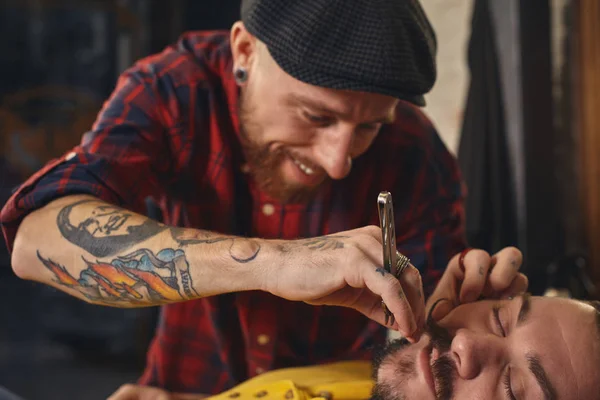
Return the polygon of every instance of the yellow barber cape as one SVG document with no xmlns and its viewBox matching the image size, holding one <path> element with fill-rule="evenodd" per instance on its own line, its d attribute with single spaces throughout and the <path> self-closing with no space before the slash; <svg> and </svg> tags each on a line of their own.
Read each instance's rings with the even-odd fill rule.
<svg viewBox="0 0 600 400">
<path fill-rule="evenodd" d="M 212 400 L 273 399 L 298 399 L 351 400 L 366 399 L 370 397 L 374 382 L 371 378 L 371 363 L 363 361 L 353 361 L 315 366 L 283 369 L 268 372 L 251 379 L 223 393 L 207 398 Z"/>
</svg>

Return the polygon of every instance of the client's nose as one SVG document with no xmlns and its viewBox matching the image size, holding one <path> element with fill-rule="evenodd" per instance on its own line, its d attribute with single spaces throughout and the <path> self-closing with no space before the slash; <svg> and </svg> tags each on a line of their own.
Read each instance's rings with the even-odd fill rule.
<svg viewBox="0 0 600 400">
<path fill-rule="evenodd" d="M 457 371 L 460 377 L 464 379 L 472 379 L 478 376 L 485 366 L 500 363 L 503 357 L 502 344 L 500 338 L 494 335 L 477 333 L 466 329 L 459 329 L 456 333 L 452 341 L 450 353 L 456 364 Z"/>
</svg>

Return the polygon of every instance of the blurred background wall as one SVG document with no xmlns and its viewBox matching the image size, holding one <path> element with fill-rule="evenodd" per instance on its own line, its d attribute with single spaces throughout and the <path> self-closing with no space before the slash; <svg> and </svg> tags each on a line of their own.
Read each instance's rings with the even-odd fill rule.
<svg viewBox="0 0 600 400">
<path fill-rule="evenodd" d="M 431 92 L 426 96 L 427 104 L 425 111 L 435 124 L 439 131 L 443 141 L 453 154 L 457 154 L 461 127 L 467 89 L 469 81 L 469 73 L 466 62 L 467 48 L 471 30 L 471 15 L 473 7 L 473 0 L 423 0 L 422 4 L 436 32 L 438 43 L 438 78 Z"/>
<path fill-rule="evenodd" d="M 526 254 L 525 270 L 532 280 L 532 288 L 538 295 L 553 286 L 567 288 L 580 297 L 595 295 L 587 272 L 598 282 L 599 257 L 589 250 L 600 236 L 600 211 L 600 189 L 599 163 L 594 164 L 593 149 L 600 151 L 597 136 L 600 126 L 591 110 L 584 115 L 576 113 L 600 91 L 599 84 L 588 71 L 600 54 L 591 21 L 580 23 L 586 15 L 594 15 L 594 0 L 527 0 L 421 0 L 438 37 L 438 79 L 427 99 L 426 111 L 435 123 L 443 140 L 469 172 L 476 171 L 481 175 L 466 174 L 473 203 L 468 211 L 470 240 L 491 251 L 502 245 L 519 245 Z M 100 106 L 113 89 L 118 75 L 140 57 L 160 51 L 188 29 L 228 29 L 238 16 L 240 0 L 0 0 L 0 128 L 0 206 L 15 187 L 50 159 L 68 151 L 91 125 Z M 90 306 L 47 287 L 19 280 L 13 275 L 4 242 L 0 240 L 0 386 L 5 386 L 27 399 L 104 399 L 123 382 L 136 380 L 142 368 L 145 350 L 156 323 L 157 309 L 122 310 Z M 480 49 L 489 34 L 487 47 L 489 54 Z M 481 66 L 490 56 L 493 60 L 487 69 Z M 580 24 L 592 33 L 581 33 Z M 487 113 L 494 108 L 493 118 Z"/>
</svg>

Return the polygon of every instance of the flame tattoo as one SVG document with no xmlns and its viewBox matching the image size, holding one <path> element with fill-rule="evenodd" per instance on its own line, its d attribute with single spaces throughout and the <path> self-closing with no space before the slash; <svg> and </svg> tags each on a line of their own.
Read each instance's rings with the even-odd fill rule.
<svg viewBox="0 0 600 400">
<path fill-rule="evenodd" d="M 66 286 L 71 287 L 77 286 L 79 284 L 77 280 L 66 271 L 65 267 L 58 264 L 50 260 L 47 260 L 41 257 L 41 256 L 38 250 L 37 255 L 38 257 L 46 267 L 49 270 L 54 273 L 55 277 L 55 282 L 59 283 Z"/>
<path fill-rule="evenodd" d="M 46 268 L 54 274 L 54 282 L 78 291 L 84 296 L 92 301 L 112 305 L 126 304 L 148 305 L 192 299 L 200 297 L 193 287 L 188 263 L 182 250 L 178 249 L 165 249 L 155 254 L 150 249 L 141 249 L 124 256 L 117 257 L 109 262 L 88 260 L 82 257 L 86 267 L 77 278 L 71 275 L 65 267 L 48 258 L 44 258 L 38 250 L 37 256 Z"/>
</svg>

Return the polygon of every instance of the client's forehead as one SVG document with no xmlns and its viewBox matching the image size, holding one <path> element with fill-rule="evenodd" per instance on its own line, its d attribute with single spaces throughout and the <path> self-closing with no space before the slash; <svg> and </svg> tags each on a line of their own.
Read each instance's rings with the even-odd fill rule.
<svg viewBox="0 0 600 400">
<path fill-rule="evenodd" d="M 566 299 L 539 297 L 532 297 L 530 313 L 527 323 L 523 327 L 523 332 L 532 351 L 537 352 L 547 373 L 557 390 L 559 399 L 566 399 L 593 398 L 597 393 L 597 385 L 599 373 L 598 363 L 600 354 L 599 339 L 595 316 L 596 312 L 594 308 L 582 302 Z"/>
<path fill-rule="evenodd" d="M 499 301 L 486 300 L 457 307 L 451 314 L 455 312 L 458 319 L 448 316 L 449 320 L 443 320 L 439 322 L 449 328 L 459 329 L 472 326 L 488 319 L 494 307 L 500 306 L 511 311 L 502 315 L 511 321 L 502 321 L 510 326 L 509 343 L 511 357 L 531 380 L 532 384 L 539 386 L 529 362 L 532 355 L 542 368 L 547 380 L 556 390 L 558 399 L 592 399 L 597 395 L 600 378 L 600 335 L 596 320 L 597 311 L 589 304 L 569 299 L 542 297 L 531 297 L 527 303 L 523 301 L 527 296 L 519 296 L 513 300 Z M 525 318 L 520 318 L 525 313 Z"/>
</svg>

